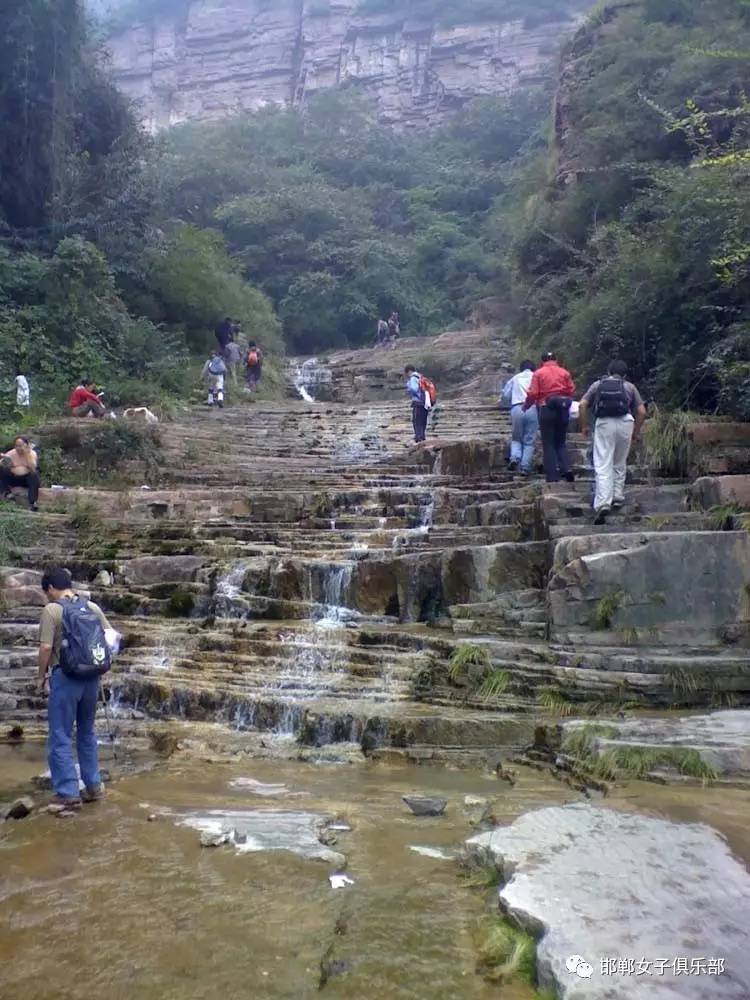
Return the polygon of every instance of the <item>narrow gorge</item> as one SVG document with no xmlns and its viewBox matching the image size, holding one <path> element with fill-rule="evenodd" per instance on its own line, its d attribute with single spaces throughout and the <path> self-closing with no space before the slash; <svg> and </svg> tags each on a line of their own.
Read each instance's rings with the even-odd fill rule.
<svg viewBox="0 0 750 1000">
<path fill-rule="evenodd" d="M 306 996 L 321 987 L 335 997 L 495 996 L 477 964 L 471 930 L 483 907 L 474 890 L 457 885 L 453 860 L 466 837 L 474 863 L 504 871 L 500 904 L 538 939 L 537 982 L 561 998 L 603 997 L 603 958 L 652 957 L 653 948 L 725 959 L 723 975 L 694 977 L 676 995 L 672 967 L 659 979 L 606 978 L 607 997 L 745 998 L 750 980 L 745 948 L 750 879 L 725 844 L 747 862 L 750 563 L 743 511 L 750 509 L 750 438 L 746 424 L 699 424 L 690 431 L 691 481 L 664 479 L 638 454 L 623 514 L 595 529 L 588 515 L 590 480 L 582 438 L 573 438 L 579 482 L 550 486 L 512 476 L 504 463 L 509 428 L 495 401 L 496 381 L 514 362 L 513 344 L 503 330 L 484 328 L 401 343 L 396 351 L 351 351 L 290 362 L 285 402 L 186 410 L 158 427 L 152 441 L 156 462 L 129 467 L 130 487 L 44 490 L 42 534 L 11 548 L 1 574 L 0 787 L 8 799 L 44 767 L 45 705 L 32 695 L 41 565 L 63 561 L 115 620 L 125 645 L 105 686 L 115 741 L 113 758 L 102 713 L 102 749 L 115 779 L 82 850 L 93 877 L 69 891 L 92 922 L 113 906 L 117 915 L 100 945 L 115 995 L 127 996 L 131 960 L 145 995 L 176 996 L 188 975 L 196 996 L 239 995 L 240 982 L 256 997 Z M 5 945 L 17 954 L 4 996 L 41 995 L 50 963 L 34 960 L 26 925 L 57 943 L 66 902 L 63 846 L 76 834 L 50 818 L 2 827 L 2 847 L 9 862 L 0 911 L 12 928 Z M 400 371 L 414 357 L 428 358 L 442 391 L 426 449 L 411 448 Z M 444 818 L 410 817 L 400 797 L 409 793 L 448 800 Z M 170 927 L 175 947 L 142 954 L 143 923 Z M 571 977 L 564 964 L 571 951 L 593 964 L 592 978 Z M 310 858 L 354 882 L 335 891 Z M 692 945 L 691 928 L 709 906 L 715 914 Z M 446 987 L 424 990 L 421 962 Z M 555 868 L 560 838 L 576 848 Z M 33 906 L 39 891 L 49 894 L 43 914 Z M 51 426 L 40 437 L 60 441 L 61 429 Z M 245 910 L 251 892 L 260 923 Z M 207 856 L 197 839 L 222 849 Z M 671 880 L 682 886 L 675 911 Z M 519 984 L 513 998 L 536 995 Z"/>
</svg>

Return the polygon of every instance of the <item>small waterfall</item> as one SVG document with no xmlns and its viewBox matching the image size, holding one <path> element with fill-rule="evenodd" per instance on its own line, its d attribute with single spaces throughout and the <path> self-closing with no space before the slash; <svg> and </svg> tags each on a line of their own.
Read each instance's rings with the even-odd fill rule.
<svg viewBox="0 0 750 1000">
<path fill-rule="evenodd" d="M 214 597 L 214 612 L 218 617 L 227 618 L 242 617 L 247 610 L 247 604 L 242 595 L 242 585 L 250 564 L 246 559 L 233 563 L 230 567 L 217 581 Z"/>
<path fill-rule="evenodd" d="M 302 365 L 296 367 L 293 377 L 294 386 L 299 395 L 305 402 L 312 403 L 317 401 L 310 390 L 315 390 L 326 381 L 325 374 L 316 358 L 307 359 Z"/>
</svg>

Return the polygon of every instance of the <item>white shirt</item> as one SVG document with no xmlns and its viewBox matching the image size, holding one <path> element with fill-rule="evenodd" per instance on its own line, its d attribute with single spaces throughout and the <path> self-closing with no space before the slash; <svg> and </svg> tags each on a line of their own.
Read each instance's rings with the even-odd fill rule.
<svg viewBox="0 0 750 1000">
<path fill-rule="evenodd" d="M 524 403 L 526 399 L 533 375 L 532 371 L 527 369 L 514 375 L 506 384 L 503 389 L 503 395 L 505 402 L 509 399 L 511 407 Z"/>
<path fill-rule="evenodd" d="M 28 381 L 24 375 L 18 375 L 15 380 L 17 388 L 17 405 L 22 406 L 30 406 L 30 390 Z"/>
</svg>

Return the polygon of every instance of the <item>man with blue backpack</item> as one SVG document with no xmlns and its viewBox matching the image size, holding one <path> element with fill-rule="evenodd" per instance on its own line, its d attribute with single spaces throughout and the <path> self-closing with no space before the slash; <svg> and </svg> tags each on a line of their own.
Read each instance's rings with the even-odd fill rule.
<svg viewBox="0 0 750 1000">
<path fill-rule="evenodd" d="M 40 695 L 48 694 L 48 758 L 54 796 L 49 808 L 50 813 L 63 814 L 80 809 L 82 802 L 94 802 L 103 798 L 104 792 L 98 765 L 97 743 L 94 726 L 99 690 L 100 677 L 111 669 L 112 651 L 107 640 L 114 641 L 117 634 L 112 630 L 102 610 L 95 604 L 78 596 L 74 591 L 70 574 L 66 569 L 54 568 L 43 574 L 41 585 L 48 603 L 42 611 L 39 636 L 38 689 Z M 76 728 L 76 745 L 81 780 L 85 787 L 79 795 L 79 777 L 74 763 L 72 743 L 74 723 Z"/>
<path fill-rule="evenodd" d="M 589 434 L 588 418 L 589 412 L 594 419 L 594 436 L 593 459 L 596 481 L 594 503 L 594 524 L 603 525 L 611 511 L 621 508 L 624 503 L 627 459 L 633 442 L 637 440 L 646 417 L 646 408 L 637 387 L 626 379 L 628 366 L 622 361 L 614 360 L 609 365 L 608 374 L 591 385 L 580 402 L 579 419 L 584 436 Z"/>
<path fill-rule="evenodd" d="M 413 365 L 407 365 L 404 371 L 406 378 L 406 390 L 410 398 L 412 406 L 412 422 L 416 444 L 423 443 L 426 439 L 426 433 L 428 418 L 430 413 L 434 407 L 437 397 L 437 389 L 432 381 L 418 372 Z"/>
<path fill-rule="evenodd" d="M 220 409 L 224 407 L 224 393 L 225 377 L 227 373 L 227 367 L 224 359 L 218 351 L 213 351 L 210 358 L 206 362 L 202 371 L 202 378 L 207 381 L 208 389 L 207 405 L 212 408 L 216 400 Z"/>
</svg>

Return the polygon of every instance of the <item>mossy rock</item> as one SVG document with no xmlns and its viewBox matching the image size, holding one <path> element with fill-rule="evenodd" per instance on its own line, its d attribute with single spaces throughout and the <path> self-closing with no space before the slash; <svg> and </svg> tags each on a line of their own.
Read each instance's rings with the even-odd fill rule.
<svg viewBox="0 0 750 1000">
<path fill-rule="evenodd" d="M 178 618 L 182 617 L 189 618 L 193 613 L 195 606 L 195 596 L 190 590 L 184 587 L 176 587 L 169 596 L 164 611 L 165 617 L 172 618 Z"/>
</svg>

